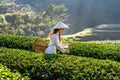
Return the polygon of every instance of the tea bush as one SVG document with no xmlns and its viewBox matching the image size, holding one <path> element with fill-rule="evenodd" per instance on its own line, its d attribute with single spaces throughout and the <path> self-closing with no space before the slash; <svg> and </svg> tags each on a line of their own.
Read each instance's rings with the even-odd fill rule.
<svg viewBox="0 0 120 80">
<path fill-rule="evenodd" d="M 41 53 L 37 54 L 33 52 L 22 50 L 14 49 L 0 48 L 0 63 L 8 67 L 12 70 L 17 70 L 22 74 L 25 76 L 29 76 L 31 79 L 32 80 L 120 80 L 120 63 L 109 60 L 99 60 L 91 58 L 87 58 L 70 55 L 69 56 L 67 55 L 51 54 L 43 54 Z"/>
<path fill-rule="evenodd" d="M 47 41 L 45 38 L 32 37 L 28 36 L 30 37 L 25 36 L 21 36 L 11 35 L 0 34 L 0 45 L 1 47 L 14 48 L 23 49 L 28 50 L 32 50 L 33 43 L 35 39 L 41 39 Z"/>
<path fill-rule="evenodd" d="M 27 77 L 23 78 L 20 73 L 16 72 L 14 72 L 14 73 L 10 71 L 7 67 L 2 65 L 1 63 L 0 65 L 0 80 L 29 80 L 31 79 Z"/>
<path fill-rule="evenodd" d="M 99 43 L 94 43 L 82 42 L 84 43 L 80 42 L 82 43 L 74 43 L 74 46 L 70 47 L 69 49 L 71 53 L 71 55 L 74 55 L 87 57 L 91 57 L 99 59 L 109 59 L 113 60 L 118 61 L 120 62 L 120 45 L 113 44 Z"/>
</svg>

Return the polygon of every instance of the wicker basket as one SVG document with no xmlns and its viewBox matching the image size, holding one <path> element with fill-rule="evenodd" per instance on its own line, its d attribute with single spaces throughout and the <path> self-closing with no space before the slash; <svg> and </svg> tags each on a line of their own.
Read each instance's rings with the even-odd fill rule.
<svg viewBox="0 0 120 80">
<path fill-rule="evenodd" d="M 48 43 L 42 40 L 38 40 L 38 39 L 34 41 L 33 46 L 33 50 L 36 52 L 44 53 L 46 49 L 46 48 L 48 45 Z"/>
</svg>

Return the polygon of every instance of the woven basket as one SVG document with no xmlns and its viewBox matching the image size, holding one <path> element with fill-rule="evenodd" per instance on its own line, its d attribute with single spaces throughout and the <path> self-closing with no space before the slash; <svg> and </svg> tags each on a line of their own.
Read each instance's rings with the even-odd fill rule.
<svg viewBox="0 0 120 80">
<path fill-rule="evenodd" d="M 36 52 L 44 53 L 46 49 L 46 48 L 48 45 L 48 43 L 42 40 L 38 40 L 38 39 L 34 41 L 33 46 L 33 50 Z"/>
</svg>

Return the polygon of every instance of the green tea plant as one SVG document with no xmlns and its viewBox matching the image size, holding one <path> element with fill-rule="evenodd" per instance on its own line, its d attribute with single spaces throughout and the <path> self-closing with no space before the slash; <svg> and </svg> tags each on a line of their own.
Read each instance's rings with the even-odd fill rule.
<svg viewBox="0 0 120 80">
<path fill-rule="evenodd" d="M 36 37 L 32 37 L 28 36 L 30 37 L 25 36 L 21 36 L 11 35 L 0 34 L 0 45 L 1 47 L 14 48 L 23 49 L 28 50 L 32 50 L 33 43 L 35 39 L 41 39 L 47 41 L 49 41 L 47 39 L 43 38 Z"/>
<path fill-rule="evenodd" d="M 39 80 L 43 79 L 50 80 L 119 80 L 120 78 L 120 63 L 118 62 L 113 61 L 109 60 L 99 60 L 91 58 L 80 57 L 71 55 L 67 56 L 69 55 L 51 54 L 43 54 L 41 53 L 37 54 L 33 52 L 29 51 L 22 50 L 16 49 L 14 49 L 0 48 L 0 63 L 8 67 L 12 70 L 18 70 L 21 74 L 25 76 L 29 76 L 31 79 L 32 80 Z"/>
<path fill-rule="evenodd" d="M 4 67 L 1 63 L 0 65 L 0 80 L 30 80 L 30 78 L 26 77 L 22 77 L 22 75 L 18 72 L 11 72 L 10 69 L 8 69 L 5 65 Z"/>
<path fill-rule="evenodd" d="M 69 49 L 71 53 L 71 55 L 74 55 L 87 57 L 91 57 L 99 59 L 109 59 L 114 60 L 120 62 L 120 45 L 113 44 L 101 43 L 95 43 L 83 42 L 79 43 L 81 42 L 78 42 L 73 44 L 75 45 L 69 48 Z"/>
</svg>

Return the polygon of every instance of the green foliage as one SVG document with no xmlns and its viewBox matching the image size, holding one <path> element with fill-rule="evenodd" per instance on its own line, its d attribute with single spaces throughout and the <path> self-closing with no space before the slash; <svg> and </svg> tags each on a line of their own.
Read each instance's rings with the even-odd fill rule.
<svg viewBox="0 0 120 80">
<path fill-rule="evenodd" d="M 42 30 L 48 33 L 47 34 L 45 33 L 44 32 L 45 36 L 49 33 L 47 32 L 51 32 L 50 31 L 55 24 L 60 21 L 65 20 L 67 15 L 66 16 L 67 8 L 62 4 L 60 5 L 50 4 L 47 9 L 48 10 L 46 10 L 42 13 L 40 15 L 40 19 L 39 17 L 40 22 L 39 22 L 38 26 L 42 28 L 40 29 L 44 29 Z"/>
<path fill-rule="evenodd" d="M 2 2 L 0 4 L 0 14 L 4 14 L 10 11 L 10 8 L 7 6 Z"/>
<path fill-rule="evenodd" d="M 59 5 L 59 6 L 54 4 L 50 4 L 47 9 L 45 14 L 49 16 L 51 16 L 49 17 L 53 19 L 56 18 L 62 18 L 66 16 L 66 13 L 67 9 L 63 4 Z"/>
<path fill-rule="evenodd" d="M 6 19 L 9 23 L 12 23 L 10 24 L 16 27 L 20 27 L 15 25 L 19 25 L 24 23 L 24 20 L 21 15 L 5 15 Z"/>
<path fill-rule="evenodd" d="M 73 44 L 75 45 L 69 48 L 69 49 L 71 53 L 71 55 L 74 55 L 87 57 L 91 57 L 99 59 L 109 59 L 117 61 L 120 61 L 119 58 L 120 60 L 120 45 L 111 44 L 103 43 L 82 43 L 78 42 Z M 28 50 L 32 50 L 33 43 L 35 39 L 40 39 L 44 40 L 48 42 L 49 40 L 41 38 L 35 37 L 20 36 L 10 35 L 6 35 L 0 34 L 0 46 L 2 47 L 15 48 Z M 68 40 L 67 40 L 64 40 L 63 43 L 67 44 L 72 42 Z"/>
<path fill-rule="evenodd" d="M 14 23 L 15 24 L 19 25 L 20 24 L 24 23 L 24 21 L 20 15 L 16 15 L 18 16 L 15 16 Z"/>
<path fill-rule="evenodd" d="M 42 39 L 40 38 L 34 37 L 20 36 L 10 35 L 6 35 L 0 34 L 0 46 L 5 47 L 12 48 L 16 48 L 28 50 L 32 50 L 32 46 L 35 39 Z"/>
<path fill-rule="evenodd" d="M 43 79 L 50 80 L 52 79 L 57 80 L 57 79 L 62 80 L 119 80 L 120 78 L 120 63 L 108 60 L 98 60 L 90 58 L 84 58 L 75 56 L 59 55 L 55 54 L 51 55 L 43 54 L 37 54 L 32 52 L 15 49 L 0 48 L 0 62 L 4 65 L 8 67 L 12 70 L 17 70 L 25 76 L 26 76 L 30 75 L 28 76 L 32 79 L 30 80 L 39 80 Z"/>
<path fill-rule="evenodd" d="M 99 59 L 109 59 L 113 60 L 118 61 L 120 62 L 120 45 L 114 44 L 100 43 L 88 43 L 90 42 L 81 43 L 77 42 L 79 43 L 75 43 L 74 46 L 70 47 L 69 49 L 72 55 L 82 56 L 87 57 L 91 57 Z"/>
<path fill-rule="evenodd" d="M 26 13 L 26 11 L 24 12 L 19 9 L 22 9 L 22 6 L 21 6 L 13 1 L 7 1 L 3 3 L 5 3 L 5 5 L 0 6 L 0 27 L 2 24 L 2 28 L 0 30 L 1 33 L 5 33 L 14 35 L 35 36 L 39 36 L 43 37 L 47 36 L 47 35 L 50 31 L 51 29 L 58 21 L 63 20 L 67 17 L 66 16 L 67 8 L 63 5 L 58 5 L 50 4 L 47 9 L 44 8 L 42 12 L 38 11 L 34 12 L 36 11 L 30 11 L 32 12 L 27 11 Z M 26 9 L 29 7 L 23 6 L 23 8 L 27 8 Z M 15 7 L 18 6 L 18 8 Z"/>
<path fill-rule="evenodd" d="M 7 24 L 7 22 L 4 15 L 0 15 L 0 26 L 8 25 Z"/>
<path fill-rule="evenodd" d="M 1 63 L 0 66 L 0 80 L 30 80 L 27 76 L 23 78 L 21 74 L 17 72 L 14 72 L 14 73 L 9 70 L 11 69 L 8 69 L 5 65 L 4 67 Z"/>
</svg>

